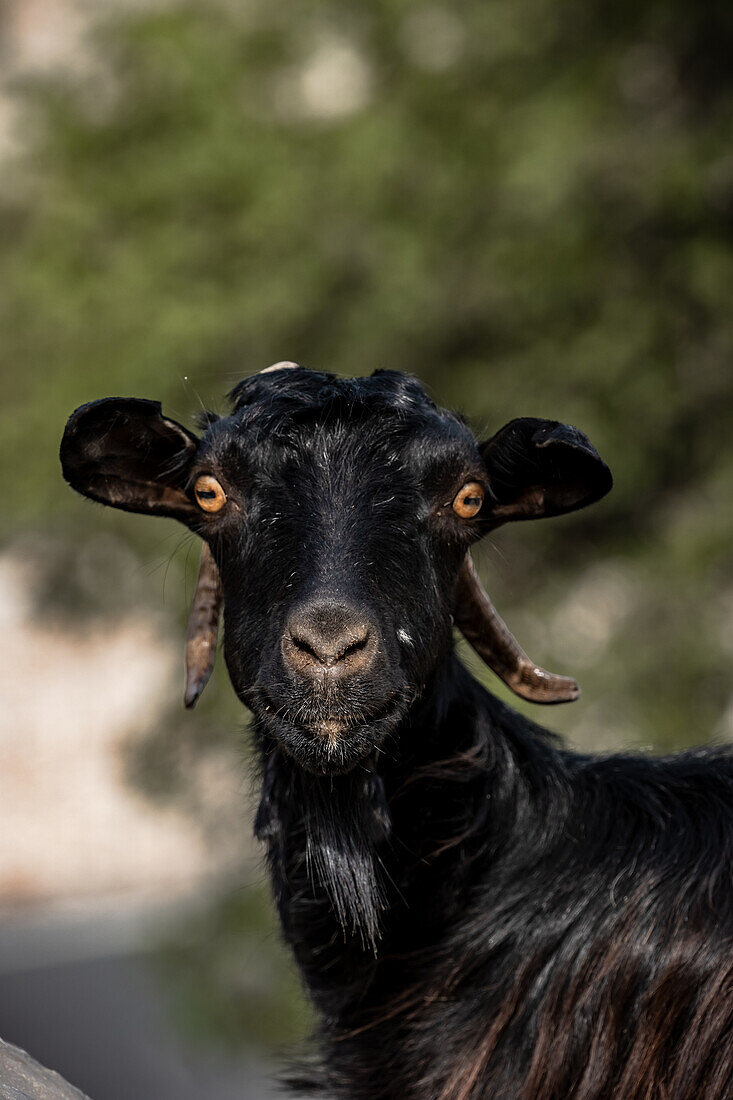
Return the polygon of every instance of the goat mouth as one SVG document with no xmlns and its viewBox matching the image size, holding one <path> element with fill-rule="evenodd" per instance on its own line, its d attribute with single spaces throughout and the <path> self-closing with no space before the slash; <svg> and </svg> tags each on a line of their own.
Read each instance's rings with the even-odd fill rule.
<svg viewBox="0 0 733 1100">
<path fill-rule="evenodd" d="M 306 717 L 304 726 L 320 737 L 339 737 L 350 734 L 361 728 L 379 723 L 394 712 L 399 701 L 400 693 L 394 690 L 379 706 L 358 711 L 352 714 L 331 713 L 325 716 L 318 715 L 310 719 Z"/>
<path fill-rule="evenodd" d="M 258 718 L 276 738 L 290 756 L 307 769 L 322 774 L 348 771 L 373 750 L 390 734 L 404 712 L 405 706 L 402 693 L 394 690 L 377 708 L 352 714 L 293 713 L 268 701 L 261 692 L 262 706 L 257 708 Z"/>
</svg>

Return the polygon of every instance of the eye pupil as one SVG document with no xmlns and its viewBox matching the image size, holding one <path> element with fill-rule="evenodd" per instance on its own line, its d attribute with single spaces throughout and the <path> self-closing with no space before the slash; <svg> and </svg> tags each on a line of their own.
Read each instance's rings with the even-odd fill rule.
<svg viewBox="0 0 733 1100">
<path fill-rule="evenodd" d="M 463 486 L 453 501 L 453 509 L 456 514 L 464 519 L 470 519 L 477 515 L 481 509 L 484 498 L 484 488 L 477 482 L 470 482 Z"/>
<path fill-rule="evenodd" d="M 194 495 L 201 508 L 205 511 L 211 513 L 220 511 L 226 502 L 226 494 L 217 479 L 210 475 L 202 475 L 197 478 L 194 487 Z"/>
</svg>

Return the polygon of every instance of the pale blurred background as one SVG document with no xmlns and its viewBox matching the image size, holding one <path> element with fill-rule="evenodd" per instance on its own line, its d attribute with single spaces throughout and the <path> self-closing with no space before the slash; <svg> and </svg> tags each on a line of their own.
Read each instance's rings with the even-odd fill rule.
<svg viewBox="0 0 733 1100">
<path fill-rule="evenodd" d="M 182 643 L 198 548 L 174 523 L 117 514 L 83 502 L 62 484 L 56 451 L 67 415 L 85 400 L 119 394 L 161 399 L 167 412 L 190 425 L 201 406 L 225 411 L 225 394 L 240 377 L 283 358 L 351 375 L 391 366 L 419 374 L 441 403 L 465 410 L 481 435 L 519 414 L 572 421 L 588 433 L 617 477 L 613 495 L 586 514 L 498 532 L 479 555 L 484 580 L 524 647 L 548 667 L 577 674 L 585 693 L 573 707 L 533 713 L 583 748 L 667 750 L 733 735 L 733 9 L 724 2 L 544 0 L 217 2 L 0 0 L 0 327 L 2 506 L 0 521 L 0 1036 L 27 1047 L 97 1099 L 271 1096 L 265 1080 L 309 1026 L 296 979 L 279 943 L 254 842 L 245 713 L 233 698 L 222 665 L 194 714 L 182 710 Z"/>
</svg>

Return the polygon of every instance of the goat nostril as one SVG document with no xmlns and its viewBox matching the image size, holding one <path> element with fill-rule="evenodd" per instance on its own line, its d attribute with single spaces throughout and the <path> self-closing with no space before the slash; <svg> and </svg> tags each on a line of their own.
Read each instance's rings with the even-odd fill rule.
<svg viewBox="0 0 733 1100">
<path fill-rule="evenodd" d="M 317 661 L 321 661 L 321 657 L 317 651 L 305 640 L 291 633 L 290 638 L 292 645 L 299 651 L 305 654 L 309 657 Z"/>
<path fill-rule="evenodd" d="M 340 677 L 357 671 L 368 663 L 370 654 L 375 648 L 372 631 L 366 622 L 337 620 L 333 616 L 302 615 L 294 616 L 284 634 L 282 643 L 285 659 L 296 671 L 309 676 L 331 670 Z"/>
<path fill-rule="evenodd" d="M 337 640 L 329 645 L 319 645 L 307 640 L 298 634 L 290 633 L 290 640 L 294 648 L 311 660 L 316 662 L 326 667 L 331 667 L 355 655 L 365 648 L 369 639 L 369 634 L 365 631 L 362 635 L 356 638 L 351 637 L 345 641 Z"/>
<path fill-rule="evenodd" d="M 365 648 L 369 639 L 369 633 L 367 631 L 359 638 L 347 645 L 339 655 L 338 659 L 341 660 L 345 659 L 357 653 Z"/>
</svg>

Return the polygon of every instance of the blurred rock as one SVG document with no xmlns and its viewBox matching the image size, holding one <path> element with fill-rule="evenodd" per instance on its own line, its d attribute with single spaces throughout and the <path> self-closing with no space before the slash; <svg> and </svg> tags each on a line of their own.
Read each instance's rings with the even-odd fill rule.
<svg viewBox="0 0 733 1100">
<path fill-rule="evenodd" d="M 41 1066 L 22 1050 L 0 1040 L 0 1100 L 84 1100 L 83 1094 L 65 1081 L 58 1074 Z"/>
</svg>

